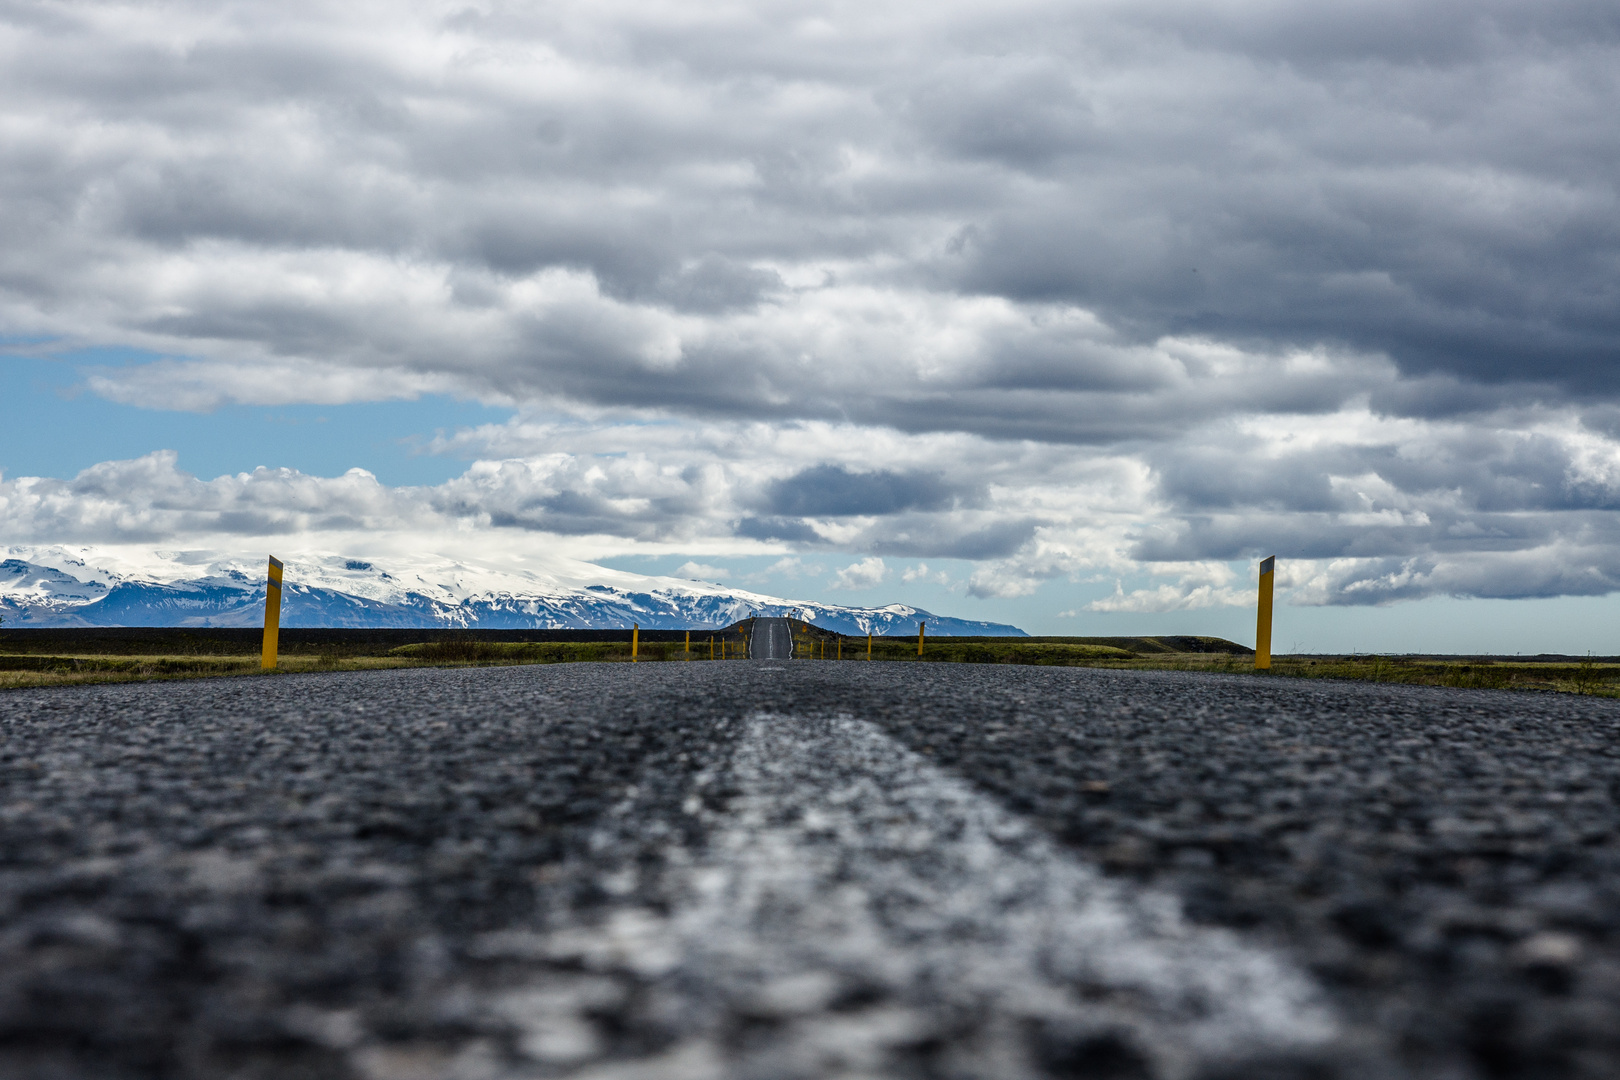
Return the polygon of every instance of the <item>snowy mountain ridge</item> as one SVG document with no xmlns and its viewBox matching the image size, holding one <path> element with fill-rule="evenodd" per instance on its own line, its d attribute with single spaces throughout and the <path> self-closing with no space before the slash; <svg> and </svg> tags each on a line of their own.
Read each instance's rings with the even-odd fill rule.
<svg viewBox="0 0 1620 1080">
<path fill-rule="evenodd" d="M 842 633 L 912 633 L 921 620 L 934 635 L 1024 635 L 1011 625 L 943 617 L 902 603 L 872 608 L 789 600 L 707 582 L 638 574 L 562 557 L 537 557 L 518 568 L 498 569 L 430 555 L 373 560 L 326 553 L 305 553 L 284 558 L 283 626 L 522 628 L 674 628 L 727 625 L 752 615 L 794 617 Z M 0 549 L 0 613 L 6 626 L 257 626 L 262 622 L 266 565 L 212 552 L 15 546 Z"/>
</svg>

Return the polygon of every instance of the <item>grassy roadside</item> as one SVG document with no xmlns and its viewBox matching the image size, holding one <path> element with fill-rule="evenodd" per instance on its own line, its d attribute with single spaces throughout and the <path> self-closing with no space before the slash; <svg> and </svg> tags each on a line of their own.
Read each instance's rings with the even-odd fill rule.
<svg viewBox="0 0 1620 1080">
<path fill-rule="evenodd" d="M 927 638 L 920 658 L 915 637 L 875 637 L 870 639 L 871 659 L 884 662 L 985 663 L 1253 674 L 1252 653 L 1227 651 L 1232 644 L 1215 638 Z M 1352 680 L 1463 688 L 1530 690 L 1620 696 L 1620 663 L 1611 658 L 1552 658 L 1524 660 L 1486 657 L 1274 656 L 1272 676 Z M 556 643 L 522 644 L 446 642 L 397 648 L 390 654 L 432 663 L 535 663 L 630 660 L 628 643 Z M 794 624 L 797 659 L 863 661 L 867 658 L 868 638 L 832 635 L 798 623 Z M 641 643 L 641 661 L 677 661 L 687 658 L 681 643 Z M 707 660 L 706 647 L 694 641 L 692 660 Z M 1184 651 L 1189 645 L 1202 651 Z"/>
<path fill-rule="evenodd" d="M 260 656 L 202 655 L 140 655 L 132 656 L 76 655 L 17 656 L 0 654 L 0 689 L 96 683 L 130 682 L 260 674 Z M 421 665 L 380 657 L 350 657 L 294 656 L 282 658 L 277 670 L 291 672 L 357 670 Z"/>
<path fill-rule="evenodd" d="M 1553 658 L 1526 660 L 1504 657 L 1467 657 L 1455 658 L 1394 656 L 1316 657 L 1274 656 L 1272 674 L 1292 677 L 1342 679 L 1462 688 L 1550 691 L 1620 698 L 1620 664 L 1612 658 Z"/>
<path fill-rule="evenodd" d="M 553 642 L 519 643 L 483 641 L 467 637 L 381 649 L 359 647 L 280 652 L 276 673 L 295 673 L 370 670 L 417 667 L 492 666 L 576 662 L 628 662 L 632 659 L 630 642 Z M 119 654 L 97 653 L 55 654 L 13 653 L 0 651 L 0 689 L 63 685 L 166 680 L 263 674 L 259 654 Z M 636 659 L 646 662 L 688 659 L 683 643 L 641 641 Z M 708 635 L 700 642 L 694 639 L 690 660 L 709 659 Z M 740 655 L 740 639 L 730 634 L 724 652 L 732 659 Z M 715 650 L 718 658 L 725 635 L 716 635 Z"/>
<path fill-rule="evenodd" d="M 872 638 L 872 659 L 890 661 L 1000 663 L 1253 674 L 1253 652 L 1221 639 L 1190 637 L 1125 638 L 925 638 L 923 656 L 917 656 L 917 638 Z M 1388 656 L 1300 656 L 1273 656 L 1272 676 L 1349 680 L 1464 688 L 1559 692 L 1620 697 L 1620 658 Z M 795 636 L 806 638 L 797 655 L 810 659 L 836 656 L 837 636 L 795 623 Z M 844 637 L 842 643 L 845 658 L 865 659 L 868 639 Z"/>
<path fill-rule="evenodd" d="M 1253 672 L 1251 655 L 1220 639 L 1183 637 L 1142 638 L 928 638 L 920 658 L 915 637 L 873 637 L 870 642 L 872 660 L 888 662 L 977 663 L 1099 667 L 1127 670 L 1166 670 L 1237 674 Z M 1620 697 L 1620 663 L 1614 658 L 1541 657 L 1526 659 L 1490 657 L 1277 656 L 1273 661 L 1272 676 L 1336 679 L 1464 688 L 1550 691 Z M 467 635 L 399 646 L 327 646 L 282 652 L 277 671 L 289 673 L 439 666 L 495 666 L 576 662 L 630 662 L 629 641 L 502 642 Z M 0 689 L 43 686 L 260 675 L 258 653 L 25 653 L 0 647 Z M 803 624 L 795 624 L 796 655 L 802 660 L 866 660 L 869 639 L 831 634 Z M 707 632 L 686 651 L 682 641 L 640 641 L 637 660 L 644 662 L 708 661 L 710 649 Z M 720 659 L 722 638 L 728 658 L 739 655 L 742 637 L 734 632 L 715 636 L 715 659 Z"/>
<path fill-rule="evenodd" d="M 1270 676 L 1315 679 L 1332 679 L 1462 688 L 1555 692 L 1620 697 L 1620 665 L 1611 658 L 1567 658 L 1524 660 L 1500 657 L 1274 656 Z M 1199 671 L 1230 674 L 1254 674 L 1253 656 L 1173 653 L 1130 657 L 1126 659 L 1100 658 L 1083 666 L 1144 670 Z"/>
</svg>

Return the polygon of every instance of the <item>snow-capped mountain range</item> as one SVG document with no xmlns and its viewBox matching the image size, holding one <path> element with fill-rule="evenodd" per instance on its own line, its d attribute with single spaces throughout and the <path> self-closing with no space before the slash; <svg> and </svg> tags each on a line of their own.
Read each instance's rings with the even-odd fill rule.
<svg viewBox="0 0 1620 1080">
<path fill-rule="evenodd" d="M 689 628 L 727 625 L 750 616 L 791 616 L 843 634 L 912 633 L 923 620 L 931 635 L 1024 635 L 1011 625 L 942 617 L 904 604 L 867 608 L 789 600 L 699 581 L 637 574 L 564 558 L 533 559 L 524 568 L 499 570 L 434 556 L 372 560 L 325 553 L 286 556 L 281 625 L 333 627 L 580 628 Z M 0 611 L 5 627 L 88 626 L 256 626 L 262 624 L 266 563 L 196 551 L 141 551 L 56 547 L 0 547 Z"/>
</svg>

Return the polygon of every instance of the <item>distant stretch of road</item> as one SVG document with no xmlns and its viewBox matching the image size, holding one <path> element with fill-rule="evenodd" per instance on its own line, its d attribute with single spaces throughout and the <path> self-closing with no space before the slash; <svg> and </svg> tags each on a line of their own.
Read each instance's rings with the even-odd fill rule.
<svg viewBox="0 0 1620 1080">
<path fill-rule="evenodd" d="M 1202 675 L 980 665 L 780 662 L 770 661 L 395 671 L 75 688 L 0 694 L 0 1076 L 22 1078 L 738 1078 L 1373 1078 L 1617 1077 L 1620 1063 L 1620 703 L 1603 699 Z"/>
<path fill-rule="evenodd" d="M 789 621 L 784 618 L 757 618 L 753 620 L 749 644 L 749 658 L 760 660 L 787 660 L 793 658 L 793 646 Z"/>
</svg>

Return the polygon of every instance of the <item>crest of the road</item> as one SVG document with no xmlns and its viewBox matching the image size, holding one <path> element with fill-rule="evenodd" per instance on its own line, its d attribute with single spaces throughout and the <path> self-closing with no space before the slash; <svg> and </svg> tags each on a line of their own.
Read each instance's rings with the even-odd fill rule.
<svg viewBox="0 0 1620 1080">
<path fill-rule="evenodd" d="M 756 660 L 789 660 L 793 658 L 793 645 L 789 620 L 785 618 L 756 618 L 752 622 L 748 651 L 749 657 Z"/>
</svg>

